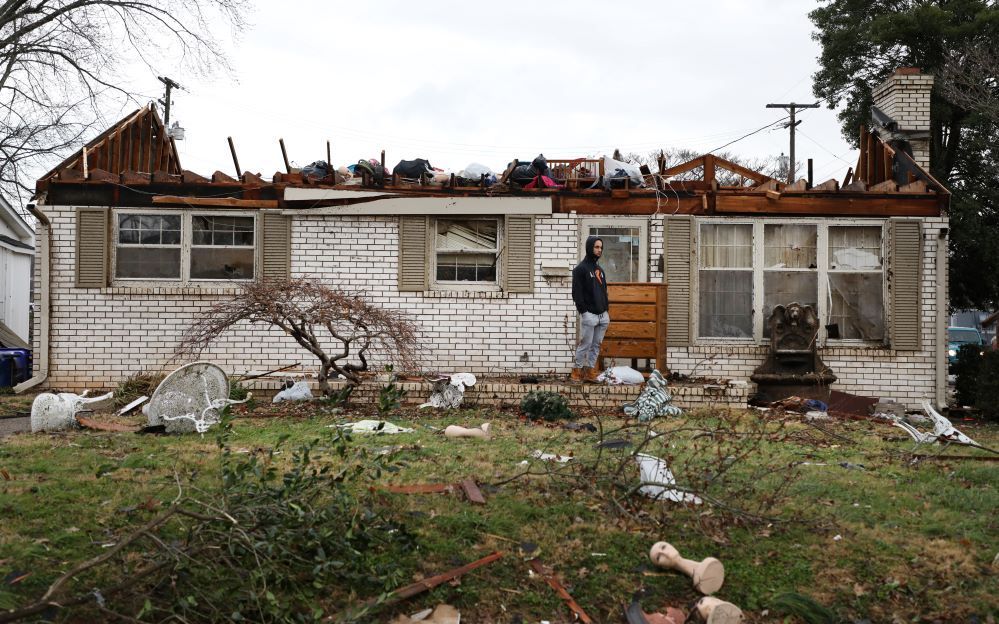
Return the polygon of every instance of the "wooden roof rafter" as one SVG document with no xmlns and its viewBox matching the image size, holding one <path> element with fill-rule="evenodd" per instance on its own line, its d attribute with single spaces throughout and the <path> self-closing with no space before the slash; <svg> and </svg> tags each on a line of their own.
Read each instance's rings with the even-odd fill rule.
<svg viewBox="0 0 999 624">
<path fill-rule="evenodd" d="M 660 175 L 664 177 L 673 176 L 699 168 L 703 168 L 703 181 L 708 182 L 716 181 L 716 169 L 721 168 L 749 180 L 758 185 L 764 184 L 774 179 L 769 176 L 712 154 L 705 154 L 691 160 L 660 171 Z"/>
<path fill-rule="evenodd" d="M 156 172 L 179 176 L 183 173 L 176 145 L 153 105 L 146 105 L 128 115 L 90 141 L 82 148 L 70 156 L 39 179 L 36 185 L 36 190 L 43 190 L 49 181 L 55 179 L 88 179 L 92 171 L 103 177 L 139 172 L 151 175 Z"/>
</svg>

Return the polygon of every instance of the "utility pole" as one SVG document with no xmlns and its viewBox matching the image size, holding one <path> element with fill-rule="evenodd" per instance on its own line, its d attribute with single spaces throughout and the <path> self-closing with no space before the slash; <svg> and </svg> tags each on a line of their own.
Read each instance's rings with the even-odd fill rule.
<svg viewBox="0 0 999 624">
<path fill-rule="evenodd" d="M 168 128 L 170 117 L 171 95 L 171 91 L 173 88 L 182 89 L 181 85 L 180 85 L 168 77 L 158 77 L 158 80 L 162 82 L 165 86 L 165 98 L 158 100 L 164 107 L 164 126 Z"/>
<path fill-rule="evenodd" d="M 788 176 L 787 182 L 791 184 L 795 182 L 794 177 L 796 169 L 795 152 L 795 127 L 802 122 L 795 120 L 795 114 L 798 109 L 818 108 L 820 103 L 808 104 L 798 104 L 793 102 L 786 104 L 779 104 L 775 103 L 767 104 L 765 108 L 783 108 L 789 112 L 790 118 L 786 126 L 790 129 L 790 142 Z"/>
</svg>

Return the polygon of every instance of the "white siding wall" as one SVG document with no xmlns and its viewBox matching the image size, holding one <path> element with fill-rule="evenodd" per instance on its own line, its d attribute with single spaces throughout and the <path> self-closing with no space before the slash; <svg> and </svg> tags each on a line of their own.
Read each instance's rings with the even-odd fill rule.
<svg viewBox="0 0 999 624">
<path fill-rule="evenodd" d="M 480 374 L 568 373 L 571 366 L 576 320 L 569 277 L 544 278 L 541 265 L 578 262 L 579 220 L 574 214 L 536 218 L 535 292 L 530 294 L 476 293 L 399 293 L 397 287 L 397 220 L 393 217 L 295 217 L 292 228 L 292 274 L 325 279 L 367 294 L 375 303 L 409 312 L 421 326 L 429 351 L 429 369 L 443 371 L 467 370 Z M 108 386 L 135 372 L 174 368 L 173 351 L 185 326 L 230 290 L 185 288 L 126 288 L 80 289 L 74 288 L 74 207 L 43 207 L 53 224 L 50 387 L 69 389 Z M 928 219 L 924 221 L 923 312 L 923 350 L 915 353 L 899 353 L 885 349 L 823 349 L 822 357 L 841 379 L 834 387 L 846 391 L 894 397 L 914 405 L 934 393 L 935 246 L 946 219 Z M 297 362 L 312 367 L 314 363 L 287 335 L 260 327 L 245 326 L 228 336 L 203 357 L 218 362 L 227 372 L 274 368 Z M 711 347 L 670 348 L 669 368 L 682 373 L 746 379 L 764 358 L 765 347 Z M 661 282 L 658 262 L 663 250 L 663 218 L 650 218 L 649 278 Z"/>
</svg>

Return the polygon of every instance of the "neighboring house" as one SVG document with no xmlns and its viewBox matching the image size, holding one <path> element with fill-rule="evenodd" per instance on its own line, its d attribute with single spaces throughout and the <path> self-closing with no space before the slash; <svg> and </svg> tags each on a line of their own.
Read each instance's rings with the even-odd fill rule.
<svg viewBox="0 0 999 624">
<path fill-rule="evenodd" d="M 875 95 L 881 111 L 890 118 L 878 134 L 863 132 L 859 164 L 842 187 L 836 182 L 783 184 L 710 155 L 662 172 L 656 189 L 589 190 L 572 177 L 598 162 L 552 161 L 570 182 L 568 189 L 509 190 L 401 183 L 327 186 L 307 183 L 297 174 L 276 174 L 272 183 L 247 173 L 237 180 L 216 172 L 210 180 L 184 170 L 155 110 L 142 109 L 113 127 L 39 181 L 35 213 L 39 220 L 38 293 L 43 318 L 36 325 L 36 378 L 30 383 L 72 389 L 110 385 L 137 371 L 175 366 L 172 355 L 184 328 L 220 298 L 232 294 L 241 280 L 289 275 L 315 277 L 363 293 L 374 303 L 409 312 L 423 329 L 431 369 L 485 374 L 568 373 L 577 330 L 568 269 L 579 260 L 586 235 L 597 233 L 606 241 L 603 263 L 611 281 L 668 282 L 668 356 L 658 367 L 682 373 L 747 380 L 768 351 L 766 319 L 775 305 L 796 301 L 816 306 L 822 325 L 818 338 L 822 358 L 838 377 L 835 389 L 918 404 L 923 397 L 942 402 L 945 396 L 946 260 L 949 192 L 926 173 L 931 77 L 910 72 L 895 73 Z M 269 328 L 244 325 L 203 356 L 233 372 L 314 363 L 291 339 Z M 629 325 L 612 313 L 612 340 L 626 340 Z M 739 179 L 737 184 L 718 184 L 722 168 Z M 676 180 L 684 172 L 699 179 Z"/>
<path fill-rule="evenodd" d="M 30 323 L 32 261 L 35 253 L 34 244 L 34 231 L 22 216 L 4 199 L 0 196 L 0 346 L 11 348 L 27 348 L 31 339 L 29 327 Z"/>
</svg>

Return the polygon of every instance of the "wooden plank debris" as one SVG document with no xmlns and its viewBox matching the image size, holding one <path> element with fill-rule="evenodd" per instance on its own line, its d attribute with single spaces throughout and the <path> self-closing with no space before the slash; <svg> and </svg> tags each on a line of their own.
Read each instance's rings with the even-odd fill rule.
<svg viewBox="0 0 999 624">
<path fill-rule="evenodd" d="M 592 624 L 593 621 L 573 598 L 558 580 L 553 573 L 546 570 L 540 559 L 536 558 L 530 561 L 529 564 L 534 572 L 543 578 L 547 583 L 563 600 L 579 621 L 585 624 Z"/>
<path fill-rule="evenodd" d="M 485 504 L 486 501 L 473 478 L 468 478 L 459 483 L 469 501 L 474 504 Z"/>
</svg>

